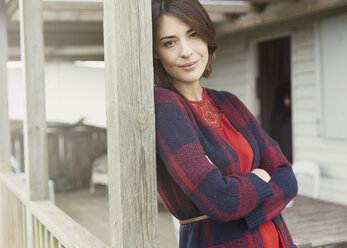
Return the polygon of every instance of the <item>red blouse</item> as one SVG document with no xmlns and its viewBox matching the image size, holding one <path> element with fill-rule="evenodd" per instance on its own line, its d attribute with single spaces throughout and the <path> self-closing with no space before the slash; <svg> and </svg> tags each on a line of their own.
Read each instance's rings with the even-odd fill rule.
<svg viewBox="0 0 347 248">
<path fill-rule="evenodd" d="M 231 124 L 225 115 L 221 112 L 213 101 L 207 93 L 204 87 L 203 90 L 203 101 L 190 101 L 197 111 L 216 131 L 228 144 L 232 146 L 237 153 L 239 157 L 242 175 L 250 172 L 253 158 L 253 152 L 251 146 L 241 133 L 237 131 L 235 127 Z M 266 248 L 284 248 L 285 246 L 282 238 L 279 231 L 271 220 L 265 223 L 259 226 Z"/>
</svg>

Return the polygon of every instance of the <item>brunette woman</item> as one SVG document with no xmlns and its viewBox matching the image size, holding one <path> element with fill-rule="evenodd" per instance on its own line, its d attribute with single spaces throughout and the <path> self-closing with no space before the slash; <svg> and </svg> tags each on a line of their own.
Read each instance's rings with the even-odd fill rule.
<svg viewBox="0 0 347 248">
<path fill-rule="evenodd" d="M 155 93 L 157 150 L 158 191 L 164 203 L 171 213 L 180 220 L 180 248 L 203 248 L 208 247 L 229 248 L 285 248 L 295 247 L 281 214 L 284 207 L 297 194 L 297 183 L 290 164 L 283 155 L 277 143 L 267 135 L 244 104 L 233 94 L 201 87 L 199 79 L 210 75 L 216 49 L 215 30 L 207 13 L 197 0 L 152 0 L 154 55 Z"/>
</svg>

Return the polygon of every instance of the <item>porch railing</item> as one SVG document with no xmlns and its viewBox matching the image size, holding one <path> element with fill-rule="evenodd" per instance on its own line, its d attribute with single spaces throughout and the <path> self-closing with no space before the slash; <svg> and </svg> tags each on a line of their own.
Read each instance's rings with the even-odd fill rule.
<svg viewBox="0 0 347 248">
<path fill-rule="evenodd" d="M 0 173 L 0 200 L 1 218 L 3 230 L 2 231 L 3 244 L 8 248 L 74 248 L 84 248 L 88 247 L 95 248 L 106 248 L 107 246 L 81 226 L 57 207 L 49 201 L 30 201 L 26 189 L 25 182 L 12 173 Z"/>
</svg>

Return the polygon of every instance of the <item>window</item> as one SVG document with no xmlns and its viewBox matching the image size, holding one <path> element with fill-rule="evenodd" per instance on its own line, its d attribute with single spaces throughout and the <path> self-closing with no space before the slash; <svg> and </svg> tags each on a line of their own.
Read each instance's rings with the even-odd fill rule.
<svg viewBox="0 0 347 248">
<path fill-rule="evenodd" d="M 322 107 L 321 112 L 322 127 L 323 135 L 328 138 L 340 138 L 347 139 L 347 14 L 342 15 L 322 20 L 320 24 L 319 41 L 321 84 Z"/>
</svg>

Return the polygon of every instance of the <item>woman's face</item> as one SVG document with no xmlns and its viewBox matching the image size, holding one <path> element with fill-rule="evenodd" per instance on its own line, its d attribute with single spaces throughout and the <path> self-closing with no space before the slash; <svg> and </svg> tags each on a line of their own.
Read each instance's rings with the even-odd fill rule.
<svg viewBox="0 0 347 248">
<path fill-rule="evenodd" d="M 163 17 L 157 33 L 157 37 L 155 41 L 155 45 L 154 58 L 160 60 L 165 70 L 173 77 L 173 84 L 192 83 L 198 82 L 205 70 L 208 60 L 208 46 L 198 35 L 194 30 L 172 15 L 164 15 Z"/>
</svg>

